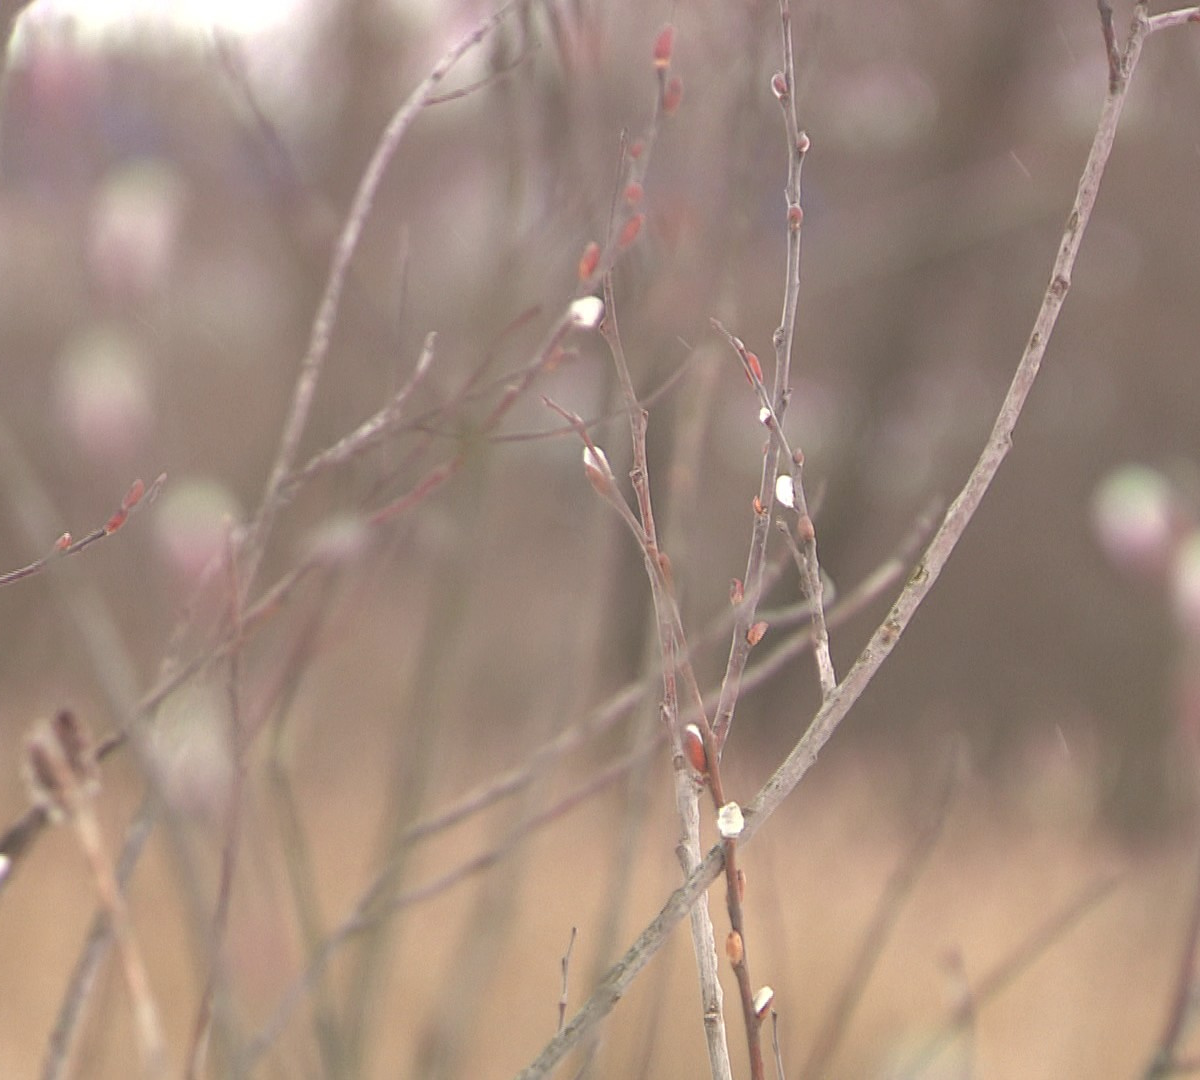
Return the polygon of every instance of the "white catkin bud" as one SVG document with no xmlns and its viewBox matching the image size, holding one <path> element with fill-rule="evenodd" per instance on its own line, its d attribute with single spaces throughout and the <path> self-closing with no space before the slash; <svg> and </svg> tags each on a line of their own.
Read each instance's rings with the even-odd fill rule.
<svg viewBox="0 0 1200 1080">
<path fill-rule="evenodd" d="M 614 494 L 615 482 L 611 468 L 603 451 L 586 445 L 583 451 L 583 462 L 585 474 L 590 484 L 597 493 L 606 498 L 611 498 Z"/>
<path fill-rule="evenodd" d="M 774 1001 L 774 990 L 769 986 L 764 986 L 755 993 L 753 1000 L 753 1005 L 755 1016 L 761 1019 Z"/>
<path fill-rule="evenodd" d="M 758 416 L 760 423 L 769 426 L 772 416 L 771 410 L 765 406 L 760 408 Z"/>
<path fill-rule="evenodd" d="M 790 509 L 795 509 L 795 492 L 793 478 L 785 473 L 778 476 L 775 485 L 775 495 L 778 502 Z"/>
<path fill-rule="evenodd" d="M 736 839 L 744 829 L 744 818 L 739 805 L 735 802 L 729 802 L 722 806 L 718 812 L 717 823 L 719 833 L 723 839 Z"/>
<path fill-rule="evenodd" d="M 598 447 L 585 446 L 583 450 L 583 461 L 585 469 L 598 471 L 605 479 L 611 479 L 613 475 L 612 471 L 604 451 Z"/>
<path fill-rule="evenodd" d="M 568 318 L 576 326 L 586 329 L 596 329 L 604 315 L 604 304 L 600 298 L 593 296 L 585 296 L 574 300 L 568 309 Z"/>
</svg>

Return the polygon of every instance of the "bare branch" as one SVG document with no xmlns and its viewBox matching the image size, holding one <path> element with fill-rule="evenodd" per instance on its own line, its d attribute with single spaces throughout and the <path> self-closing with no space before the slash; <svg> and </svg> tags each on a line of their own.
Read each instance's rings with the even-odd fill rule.
<svg viewBox="0 0 1200 1080">
<path fill-rule="evenodd" d="M 1070 277 L 1113 143 L 1131 73 L 1135 67 L 1149 27 L 1144 16 L 1136 21 L 1123 57 L 1127 77 L 1107 95 L 1046 290 L 1030 336 L 982 453 L 893 607 L 845 677 L 823 703 L 806 732 L 746 810 L 741 844 L 749 841 L 815 763 L 818 754 L 889 655 L 937 579 L 987 491 L 1011 445 L 1012 433 L 1034 381 L 1070 284 Z M 677 922 L 720 872 L 723 861 L 721 846 L 713 848 L 685 884 L 673 893 L 658 915 L 608 973 L 587 1003 L 519 1076 L 520 1080 L 544 1077 L 581 1037 L 610 1011 Z"/>
</svg>

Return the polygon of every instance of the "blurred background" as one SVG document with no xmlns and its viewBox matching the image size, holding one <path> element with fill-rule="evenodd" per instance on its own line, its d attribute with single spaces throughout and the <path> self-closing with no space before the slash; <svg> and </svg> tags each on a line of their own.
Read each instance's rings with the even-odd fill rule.
<svg viewBox="0 0 1200 1080">
<path fill-rule="evenodd" d="M 577 294 L 580 252 L 607 232 L 623 131 L 644 135 L 655 103 L 654 35 L 672 20 L 683 104 L 660 124 L 645 181 L 645 228 L 616 268 L 617 315 L 637 390 L 650 400 L 650 480 L 704 689 L 720 685 L 731 579 L 743 575 L 764 437 L 753 395 L 709 319 L 716 316 L 766 361 L 782 303 L 786 142 L 769 81 L 781 61 L 777 4 L 525 2 L 458 65 L 389 165 L 352 262 L 298 463 L 337 442 L 408 384 L 430 331 L 435 355 L 389 438 L 298 487 L 251 583 L 222 566 L 231 530 L 257 512 L 347 208 L 384 126 L 432 65 L 490 9 L 484 4 L 389 0 L 190 6 L 40 1 L 0 12 L 11 31 L 0 119 L 0 571 L 105 523 L 133 479 L 168 474 L 160 497 L 101 545 L 0 593 L 0 811 L 5 824 L 26 810 L 22 749 L 33 720 L 69 706 L 99 735 L 129 723 L 139 700 L 191 662 L 196 669 L 146 712 L 157 797 L 170 811 L 131 880 L 130 903 L 179 1070 L 210 970 L 209 926 L 234 815 L 238 852 L 208 1075 L 237 1075 L 238 1053 L 255 1047 L 254 1076 L 511 1076 L 554 1032 L 570 928 L 569 1014 L 678 882 L 669 759 L 658 735 L 653 613 L 639 551 L 582 475 L 578 442 L 540 395 L 586 417 L 622 479 L 631 456 L 611 361 L 598 336 L 583 334 L 493 423 L 492 412 Z M 927 605 L 799 790 L 746 851 L 751 971 L 774 987 L 788 1076 L 1126 1076 L 1146 1067 L 1167 1012 L 1193 894 L 1200 689 L 1199 257 L 1200 41 L 1184 29 L 1148 42 L 1064 311 L 1006 464 Z M 788 438 L 803 451 L 824 570 L 835 602 L 911 545 L 922 520 L 945 509 L 976 458 L 1032 325 L 1102 102 L 1108 70 L 1091 2 L 794 5 L 800 117 L 814 145 L 804 167 L 804 255 Z M 67 829 L 45 832 L 0 896 L 0 1075 L 35 1076 L 92 915 L 94 888 Z M 593 1076 L 697 1076 L 706 1069 L 690 943 L 681 931 L 610 1018 L 590 1053 Z M 746 803 L 804 729 L 820 697 L 807 654 L 741 699 L 724 763 L 727 790 Z M 69 1075 L 126 1076 L 136 1064 L 119 966 L 108 960 L 74 1039 Z M 1050 920 L 1096 895 L 1000 987 L 942 1056 L 918 1071 L 912 1055 Z M 144 760 L 124 748 L 106 760 L 98 809 L 114 855 L 144 794 Z M 373 885 L 399 907 L 338 945 L 302 995 L 288 990 Z M 900 587 L 897 579 L 832 634 L 837 671 L 846 671 Z M 872 925 L 890 928 L 853 1008 L 838 1001 Z M 507 775 L 514 790 L 436 834 L 422 826 Z M 448 480 L 381 526 L 366 521 L 453 461 Z M 796 572 L 778 543 L 771 611 L 799 600 Z M 299 566 L 304 575 L 239 638 L 238 619 Z M 728 1016 L 735 1075 L 747 1075 L 737 1007 Z M 793 633 L 781 627 L 754 650 L 761 661 Z M 720 890 L 711 895 L 719 940 L 726 925 Z"/>
</svg>

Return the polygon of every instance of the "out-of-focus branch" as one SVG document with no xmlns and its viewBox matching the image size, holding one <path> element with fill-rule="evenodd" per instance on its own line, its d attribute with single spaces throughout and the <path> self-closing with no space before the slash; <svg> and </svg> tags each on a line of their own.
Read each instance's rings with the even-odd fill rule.
<svg viewBox="0 0 1200 1080">
<path fill-rule="evenodd" d="M 509 2 L 481 22 L 438 61 L 389 122 L 362 177 L 336 246 L 328 279 L 313 324 L 309 344 L 302 361 L 275 460 L 259 510 L 244 534 L 241 547 L 242 575 L 247 589 L 251 588 L 276 516 L 286 503 L 285 487 L 293 468 L 328 351 L 346 277 L 386 169 L 416 118 L 435 98 L 441 83 L 462 57 L 488 37 L 515 6 Z"/>
</svg>

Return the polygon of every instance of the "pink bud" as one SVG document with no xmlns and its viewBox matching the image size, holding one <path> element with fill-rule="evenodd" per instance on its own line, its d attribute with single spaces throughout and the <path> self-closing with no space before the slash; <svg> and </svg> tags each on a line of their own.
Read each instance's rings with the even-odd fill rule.
<svg viewBox="0 0 1200 1080">
<path fill-rule="evenodd" d="M 618 248 L 624 250 L 631 246 L 637 238 L 645 218 L 645 213 L 638 213 L 629 219 L 623 227 L 618 239 Z"/>
<path fill-rule="evenodd" d="M 659 70 L 666 70 L 670 65 L 673 49 L 674 27 L 668 22 L 660 30 L 655 40 L 653 50 L 654 67 Z"/>
<path fill-rule="evenodd" d="M 672 76 L 663 91 L 662 98 L 662 109 L 664 114 L 668 116 L 673 115 L 678 109 L 681 103 L 683 95 L 683 82 L 679 76 Z"/>
<path fill-rule="evenodd" d="M 578 268 L 578 275 L 580 282 L 586 282 L 590 280 L 598 266 L 601 252 L 599 244 L 592 240 L 586 246 L 580 258 Z"/>
</svg>

